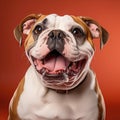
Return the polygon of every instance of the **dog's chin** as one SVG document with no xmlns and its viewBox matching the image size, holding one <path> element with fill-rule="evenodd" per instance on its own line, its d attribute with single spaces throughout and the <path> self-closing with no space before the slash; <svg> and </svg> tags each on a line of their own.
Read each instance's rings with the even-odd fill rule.
<svg viewBox="0 0 120 120">
<path fill-rule="evenodd" d="M 72 89 L 78 85 L 82 80 L 84 76 L 85 72 L 85 67 L 88 60 L 87 56 L 81 57 L 83 58 L 78 61 L 74 61 L 74 62 L 67 60 L 69 59 L 65 57 L 58 52 L 54 50 L 46 55 L 43 59 L 38 59 L 32 56 L 31 55 L 32 60 L 32 64 L 33 62 L 35 68 L 37 72 L 42 78 L 42 82 L 46 87 L 57 90 L 68 90 Z"/>
</svg>

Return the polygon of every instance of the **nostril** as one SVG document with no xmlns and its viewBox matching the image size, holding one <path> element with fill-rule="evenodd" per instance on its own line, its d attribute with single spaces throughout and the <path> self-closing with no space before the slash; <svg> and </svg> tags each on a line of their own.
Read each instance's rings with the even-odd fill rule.
<svg viewBox="0 0 120 120">
<path fill-rule="evenodd" d="M 58 38 L 61 39 L 62 39 L 66 36 L 65 35 L 61 30 L 58 34 Z"/>
<path fill-rule="evenodd" d="M 53 39 L 55 36 L 52 30 L 48 35 L 49 37 Z"/>
</svg>

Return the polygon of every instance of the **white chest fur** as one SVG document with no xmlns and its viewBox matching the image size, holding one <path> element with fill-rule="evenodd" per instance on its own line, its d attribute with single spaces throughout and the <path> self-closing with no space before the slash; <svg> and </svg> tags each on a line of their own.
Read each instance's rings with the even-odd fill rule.
<svg viewBox="0 0 120 120">
<path fill-rule="evenodd" d="M 20 99 L 18 103 L 18 109 L 17 107 L 18 113 L 18 114 L 22 120 L 97 120 L 98 114 L 98 105 L 97 94 L 96 94 L 94 89 L 95 87 L 95 77 L 92 71 L 90 70 L 85 81 L 72 91 L 68 91 L 68 93 L 64 94 L 58 93 L 55 91 L 44 87 L 41 83 L 32 67 L 30 67 L 27 72 L 25 78 L 24 90 L 20 97 Z"/>
</svg>

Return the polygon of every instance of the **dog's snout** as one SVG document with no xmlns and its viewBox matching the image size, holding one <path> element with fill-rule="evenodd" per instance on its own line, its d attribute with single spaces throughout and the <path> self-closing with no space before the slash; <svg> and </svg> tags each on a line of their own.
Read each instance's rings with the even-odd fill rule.
<svg viewBox="0 0 120 120">
<path fill-rule="evenodd" d="M 51 51 L 52 50 L 56 49 L 57 51 L 62 52 L 64 48 L 64 43 L 65 33 L 61 30 L 52 30 L 48 35 L 48 43 L 47 41 L 48 47 Z"/>
<path fill-rule="evenodd" d="M 65 36 L 64 32 L 60 30 L 55 30 L 51 31 L 48 35 L 51 39 L 56 40 L 54 39 L 60 40 L 64 38 Z"/>
</svg>

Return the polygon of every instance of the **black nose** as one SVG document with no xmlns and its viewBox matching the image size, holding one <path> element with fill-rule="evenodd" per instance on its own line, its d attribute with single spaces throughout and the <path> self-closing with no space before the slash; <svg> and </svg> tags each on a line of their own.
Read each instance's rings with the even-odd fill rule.
<svg viewBox="0 0 120 120">
<path fill-rule="evenodd" d="M 48 40 L 47 45 L 48 43 L 48 47 L 50 50 L 54 50 L 54 49 L 60 52 L 62 52 L 64 48 L 64 43 L 65 33 L 61 30 L 52 30 L 48 35 Z"/>
<path fill-rule="evenodd" d="M 54 39 L 60 40 L 64 38 L 65 36 L 64 32 L 60 30 L 55 30 L 51 31 L 48 35 L 51 39 L 56 40 Z"/>
</svg>

